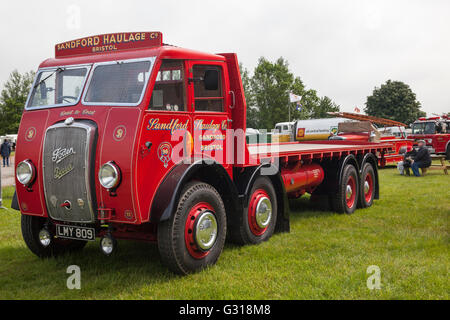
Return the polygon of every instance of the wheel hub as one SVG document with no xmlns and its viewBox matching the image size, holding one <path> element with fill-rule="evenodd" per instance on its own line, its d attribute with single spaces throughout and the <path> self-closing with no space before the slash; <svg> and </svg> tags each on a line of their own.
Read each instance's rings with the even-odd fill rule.
<svg viewBox="0 0 450 320">
<path fill-rule="evenodd" d="M 197 246 L 202 250 L 209 250 L 214 244 L 217 238 L 218 229 L 217 222 L 214 214 L 211 211 L 207 210 L 201 213 L 197 219 L 194 238 Z"/>
<path fill-rule="evenodd" d="M 248 221 L 250 230 L 255 236 L 260 236 L 265 233 L 268 228 L 271 221 L 273 209 L 269 196 L 264 189 L 257 189 L 252 195 L 249 203 L 248 212 Z"/>
<path fill-rule="evenodd" d="M 353 192 L 352 186 L 349 183 L 346 188 L 346 199 L 349 200 L 352 198 Z"/>
<path fill-rule="evenodd" d="M 214 210 L 210 204 L 205 202 L 202 202 L 195 205 L 189 212 L 185 226 L 185 241 L 187 250 L 192 257 L 196 259 L 201 259 L 208 255 L 210 251 L 213 247 L 218 237 L 218 223 L 215 215 Z"/>
<path fill-rule="evenodd" d="M 370 190 L 370 186 L 368 181 L 365 181 L 364 186 L 364 193 L 367 194 Z"/>
<path fill-rule="evenodd" d="M 262 197 L 258 202 L 256 209 L 255 218 L 256 218 L 256 222 L 261 229 L 266 228 L 269 224 L 271 219 L 272 213 L 272 206 L 270 200 L 266 197 Z"/>
</svg>

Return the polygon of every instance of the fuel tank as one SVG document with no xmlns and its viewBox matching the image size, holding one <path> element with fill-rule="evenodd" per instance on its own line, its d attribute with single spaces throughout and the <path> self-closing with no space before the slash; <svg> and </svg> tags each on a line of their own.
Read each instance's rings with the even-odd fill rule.
<svg viewBox="0 0 450 320">
<path fill-rule="evenodd" d="M 316 164 L 309 164 L 305 165 L 297 165 L 291 168 L 282 169 L 281 174 L 285 187 L 287 193 L 289 197 L 295 198 L 304 193 L 310 191 L 322 183 L 324 179 L 324 170 L 320 165 Z"/>
</svg>

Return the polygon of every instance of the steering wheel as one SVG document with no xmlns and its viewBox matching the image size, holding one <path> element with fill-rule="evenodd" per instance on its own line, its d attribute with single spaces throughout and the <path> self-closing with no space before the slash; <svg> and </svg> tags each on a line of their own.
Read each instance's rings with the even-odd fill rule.
<svg viewBox="0 0 450 320">
<path fill-rule="evenodd" d="M 67 100 L 69 99 L 73 99 L 75 102 L 78 98 L 79 97 L 71 96 L 63 96 L 59 98 L 61 98 L 61 100 L 71 103 L 69 102 L 72 102 Z"/>
</svg>

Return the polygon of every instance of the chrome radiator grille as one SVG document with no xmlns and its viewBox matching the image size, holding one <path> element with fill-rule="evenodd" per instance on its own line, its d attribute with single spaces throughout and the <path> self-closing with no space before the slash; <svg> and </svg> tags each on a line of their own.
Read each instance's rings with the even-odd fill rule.
<svg viewBox="0 0 450 320">
<path fill-rule="evenodd" d="M 95 221 L 95 217 L 94 213 L 95 205 L 94 196 L 91 191 L 91 186 L 93 183 L 93 169 L 91 162 L 94 156 L 96 129 L 95 124 L 87 122 L 76 122 L 69 125 L 61 123 L 56 124 L 48 128 L 45 136 L 43 158 L 43 171 L 45 196 L 48 213 L 52 219 L 62 221 L 82 223 L 91 223 Z"/>
</svg>

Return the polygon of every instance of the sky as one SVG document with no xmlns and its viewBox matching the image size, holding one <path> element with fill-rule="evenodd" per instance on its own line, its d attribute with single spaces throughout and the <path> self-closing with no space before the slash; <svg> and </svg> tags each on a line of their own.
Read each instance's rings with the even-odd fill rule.
<svg viewBox="0 0 450 320">
<path fill-rule="evenodd" d="M 51 1 L 47 0 L 31 1 L 17 0 L 13 1 L 2 1 L 0 13 L 0 86 L 4 84 L 13 70 L 17 68 L 21 72 L 36 70 L 41 61 L 53 56 L 56 43 L 91 35 L 117 32 L 162 31 L 165 43 L 208 52 L 236 52 L 243 65 L 252 72 L 261 56 L 274 61 L 281 56 L 288 60 L 290 69 L 296 76 L 300 76 L 306 87 L 317 90 L 320 96 L 328 96 L 341 106 L 342 111 L 353 111 L 356 107 L 363 109 L 367 98 L 375 87 L 379 87 L 389 79 L 406 82 L 416 94 L 428 116 L 450 111 L 450 0 L 316 0 L 312 1 L 294 0 L 267 1 L 263 0 L 235 0 L 143 1 L 133 0 L 119 1 L 93 0 Z"/>
</svg>

